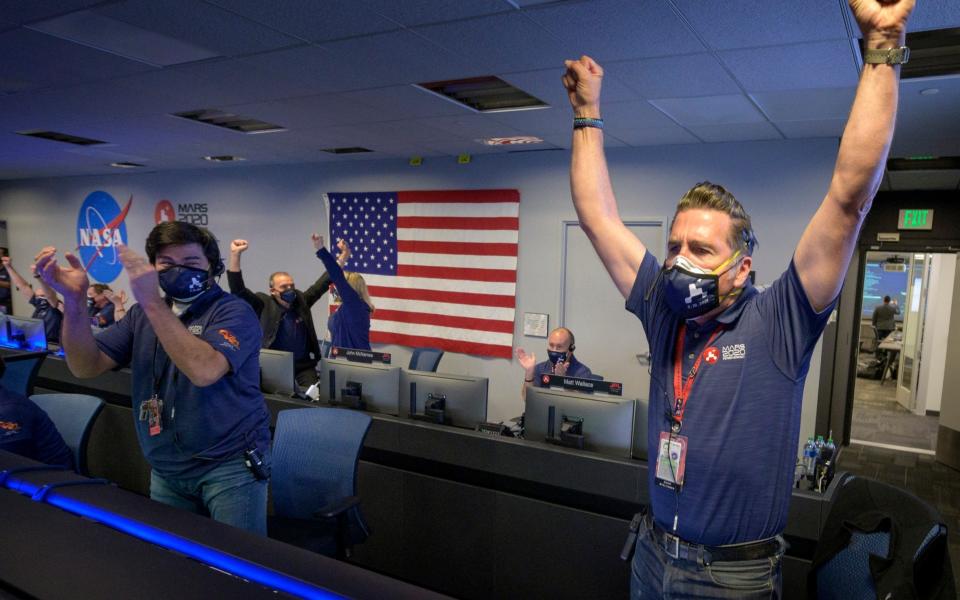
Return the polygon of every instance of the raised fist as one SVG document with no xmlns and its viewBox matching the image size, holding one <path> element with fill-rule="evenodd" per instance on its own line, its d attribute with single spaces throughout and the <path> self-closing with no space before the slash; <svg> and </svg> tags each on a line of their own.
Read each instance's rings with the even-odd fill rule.
<svg viewBox="0 0 960 600">
<path fill-rule="evenodd" d="M 563 83 L 567 91 L 570 102 L 576 116 L 596 118 L 600 116 L 599 107 L 601 84 L 603 73 L 603 68 L 588 56 L 582 56 L 579 60 L 565 60 L 566 70 L 562 78 Z"/>
<path fill-rule="evenodd" d="M 241 239 L 236 239 L 231 242 L 230 247 L 231 253 L 237 254 L 241 254 L 248 249 L 249 245 L 248 241 Z"/>
<path fill-rule="evenodd" d="M 914 7 L 916 0 L 848 0 L 852 12 L 869 46 L 871 41 L 884 40 L 895 41 L 900 39 L 905 34 L 908 18 Z"/>
<path fill-rule="evenodd" d="M 319 234 L 315 233 L 311 235 L 311 239 L 315 250 L 318 250 L 324 246 L 324 237 Z"/>
</svg>

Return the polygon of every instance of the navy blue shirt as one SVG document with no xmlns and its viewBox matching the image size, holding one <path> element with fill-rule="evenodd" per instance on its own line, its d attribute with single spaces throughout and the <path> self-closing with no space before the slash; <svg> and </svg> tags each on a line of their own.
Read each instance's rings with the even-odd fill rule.
<svg viewBox="0 0 960 600">
<path fill-rule="evenodd" d="M 102 309 L 95 306 L 90 307 L 89 311 L 88 311 L 91 318 L 91 324 L 95 327 L 103 328 L 108 327 L 115 322 L 114 313 L 115 305 L 111 302 L 107 302 Z"/>
<path fill-rule="evenodd" d="M 46 338 L 48 342 L 59 343 L 60 333 L 63 316 L 62 312 L 48 301 L 44 303 L 42 308 L 38 297 L 35 294 L 28 302 L 35 307 L 31 318 L 44 320 Z"/>
<path fill-rule="evenodd" d="M 577 360 L 576 355 L 570 357 L 570 363 L 565 374 L 566 376 L 589 379 L 596 378 L 588 367 Z M 538 386 L 544 386 L 540 376 L 544 374 L 553 374 L 553 365 L 549 360 L 538 363 L 535 367 L 535 372 L 534 377 Z"/>
<path fill-rule="evenodd" d="M 190 332 L 208 343 L 228 360 L 231 370 L 215 383 L 205 387 L 197 387 L 177 369 L 158 341 L 153 328 L 139 304 L 132 306 L 126 316 L 94 338 L 100 349 L 120 366 L 130 365 L 132 374 L 132 408 L 137 434 L 146 459 L 158 474 L 165 477 L 193 477 L 201 475 L 221 462 L 241 456 L 244 450 L 256 447 L 265 453 L 269 446 L 269 415 L 260 389 L 259 356 L 261 329 L 255 313 L 247 303 L 214 286 L 191 303 L 180 319 Z M 154 394 L 156 384 L 158 397 L 163 399 L 163 430 L 159 435 L 149 436 L 148 422 L 139 420 L 140 405 Z"/>
<path fill-rule="evenodd" d="M 785 529 L 791 493 L 800 424 L 803 388 L 813 350 L 828 320 L 834 303 L 817 314 L 809 303 L 792 261 L 787 271 L 763 292 L 749 286 L 730 307 L 715 319 L 700 326 L 689 320 L 683 347 L 683 369 L 684 379 L 718 326 L 724 327 L 711 344 L 710 360 L 703 360 L 685 408 L 681 435 L 688 437 L 684 484 L 679 496 L 677 535 L 688 541 L 709 545 L 733 544 L 769 538 Z M 626 307 L 642 321 L 652 357 L 648 420 L 649 488 L 654 519 L 666 530 L 671 530 L 678 499 L 674 491 L 655 484 L 655 466 L 660 432 L 670 431 L 667 415 L 674 403 L 674 356 L 681 320 L 670 311 L 664 299 L 664 278 L 656 279 L 661 266 L 648 250 L 639 270 Z M 643 299 L 653 284 L 649 301 Z"/>
<path fill-rule="evenodd" d="M 67 469 L 74 469 L 74 456 L 49 417 L 41 408 L 24 396 L 7 390 L 0 385 L 0 450 L 7 451 L 49 464 L 62 466 Z"/>
<path fill-rule="evenodd" d="M 325 247 L 317 251 L 317 255 L 324 264 L 332 280 L 341 299 L 341 305 L 334 314 L 328 318 L 328 328 L 331 333 L 331 342 L 334 347 L 371 350 L 369 338 L 370 322 L 370 307 L 363 299 L 348 283 L 340 266 Z"/>
<path fill-rule="evenodd" d="M 308 358 L 307 330 L 303 320 L 291 306 L 291 310 L 285 310 L 279 324 L 274 341 L 270 346 L 271 349 L 292 352 L 295 360 L 302 360 Z"/>
</svg>

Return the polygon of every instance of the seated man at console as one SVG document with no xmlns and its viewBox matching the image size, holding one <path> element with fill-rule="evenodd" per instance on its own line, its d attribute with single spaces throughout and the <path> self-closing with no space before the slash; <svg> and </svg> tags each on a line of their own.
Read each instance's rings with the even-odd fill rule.
<svg viewBox="0 0 960 600">
<path fill-rule="evenodd" d="M 587 366 L 578 360 L 573 353 L 575 349 L 575 339 L 573 333 L 565 327 L 558 327 L 552 331 L 548 337 L 547 350 L 548 360 L 537 363 L 535 353 L 527 353 L 523 348 L 517 348 L 515 354 L 525 373 L 523 385 L 521 389 L 521 398 L 525 400 L 526 385 L 531 383 L 542 386 L 541 375 L 545 374 L 562 375 L 588 379 L 597 378 Z"/>
<path fill-rule="evenodd" d="M 74 469 L 73 454 L 64 441 L 54 424 L 43 410 L 23 395 L 7 390 L 0 383 L 0 450 L 8 451 L 35 460 L 67 469 Z M 5 362 L 0 355 L 0 378 L 5 373 Z"/>
</svg>

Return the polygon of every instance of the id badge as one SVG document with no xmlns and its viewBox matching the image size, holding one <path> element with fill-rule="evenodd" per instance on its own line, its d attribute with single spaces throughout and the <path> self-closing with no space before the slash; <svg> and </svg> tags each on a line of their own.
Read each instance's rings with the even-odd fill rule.
<svg viewBox="0 0 960 600">
<path fill-rule="evenodd" d="M 156 395 L 147 400 L 141 404 L 141 416 L 146 415 L 146 419 L 148 426 L 149 435 L 154 436 L 159 435 L 162 431 L 162 401 Z"/>
<path fill-rule="evenodd" d="M 677 489 L 683 486 L 688 437 L 661 431 L 659 441 L 659 446 L 656 464 L 656 480 L 657 484 L 670 489 Z"/>
</svg>

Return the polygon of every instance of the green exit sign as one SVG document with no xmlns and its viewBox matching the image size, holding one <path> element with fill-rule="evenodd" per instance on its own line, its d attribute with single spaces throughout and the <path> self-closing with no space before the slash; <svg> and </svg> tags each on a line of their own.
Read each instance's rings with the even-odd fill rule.
<svg viewBox="0 0 960 600">
<path fill-rule="evenodd" d="M 901 209 L 899 212 L 899 218 L 898 229 L 903 230 L 932 230 L 934 213 L 933 209 Z"/>
</svg>

